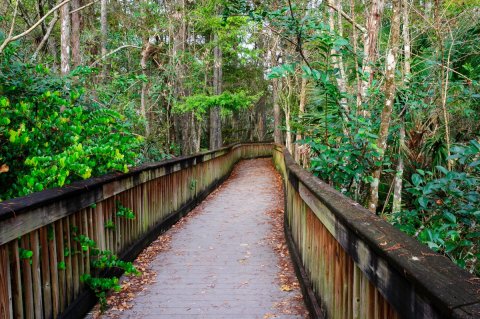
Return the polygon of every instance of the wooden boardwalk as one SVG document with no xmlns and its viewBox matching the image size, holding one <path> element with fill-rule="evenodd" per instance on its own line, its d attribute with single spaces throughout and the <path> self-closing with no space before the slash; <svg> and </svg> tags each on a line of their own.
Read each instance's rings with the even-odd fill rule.
<svg viewBox="0 0 480 319">
<path fill-rule="evenodd" d="M 192 212 L 181 225 L 167 232 L 171 239 L 171 247 L 156 256 L 151 266 L 156 275 L 155 282 L 146 286 L 134 299 L 132 308 L 122 312 L 108 312 L 107 316 L 126 318 L 303 318 L 308 317 L 292 267 L 281 267 L 282 263 L 290 263 L 288 256 L 282 255 L 273 248 L 285 244 L 272 241 L 272 232 L 282 230 L 282 225 L 272 224 L 281 222 L 282 218 L 272 218 L 272 211 L 282 215 L 283 197 L 276 173 L 271 164 L 271 159 L 257 159 L 240 162 L 236 167 L 231 177 Z M 289 285 L 282 284 L 281 278 L 293 280 Z"/>
</svg>

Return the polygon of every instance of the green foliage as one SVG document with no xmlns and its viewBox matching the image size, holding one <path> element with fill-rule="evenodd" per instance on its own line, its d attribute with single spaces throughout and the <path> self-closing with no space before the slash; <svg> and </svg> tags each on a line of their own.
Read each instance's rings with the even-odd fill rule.
<svg viewBox="0 0 480 319">
<path fill-rule="evenodd" d="M 436 167 L 437 173 L 419 170 L 411 176 L 411 187 L 407 189 L 413 196 L 414 200 L 412 209 L 406 210 L 392 216 L 394 225 L 411 235 L 418 236 L 419 240 L 426 244 L 433 250 L 446 254 L 459 266 L 480 275 L 480 253 L 479 249 L 480 233 L 480 196 L 479 192 L 480 186 L 480 144 L 473 139 L 467 146 L 457 146 L 452 149 L 453 153 L 449 159 L 457 161 L 457 171 L 449 171 L 440 165 Z"/>
<path fill-rule="evenodd" d="M 48 188 L 63 186 L 74 181 L 104 174 L 111 171 L 127 172 L 129 166 L 135 164 L 136 152 L 141 143 L 141 139 L 132 134 L 130 125 L 123 116 L 116 112 L 89 103 L 82 88 L 73 85 L 65 79 L 52 75 L 49 70 L 41 65 L 30 65 L 15 61 L 4 61 L 0 66 L 0 163 L 8 166 L 8 172 L 0 173 L 0 200 L 25 195 Z"/>
<path fill-rule="evenodd" d="M 101 310 L 104 311 L 107 307 L 107 302 L 106 298 L 109 291 L 113 290 L 117 292 L 121 290 L 121 286 L 119 284 L 119 279 L 116 277 L 107 278 L 103 277 L 95 277 L 90 274 L 82 274 L 80 277 L 80 281 L 88 286 L 95 294 L 99 300 Z"/>
<path fill-rule="evenodd" d="M 199 121 L 206 115 L 210 108 L 215 107 L 220 107 L 223 115 L 229 114 L 251 106 L 253 102 L 260 98 L 256 95 L 248 95 L 245 91 L 241 91 L 233 93 L 226 91 L 219 95 L 211 95 L 199 94 L 186 97 L 184 101 L 175 105 L 174 111 L 179 113 L 194 112 L 194 113 Z"/>
<path fill-rule="evenodd" d="M 105 224 L 105 229 L 115 230 L 116 229 L 116 225 L 115 224 L 112 220 L 108 220 Z"/>
<path fill-rule="evenodd" d="M 192 192 L 193 191 L 195 190 L 197 185 L 197 180 L 195 179 L 193 179 L 190 181 L 189 188 Z"/>
<path fill-rule="evenodd" d="M 379 156 L 378 148 L 375 143 L 377 138 L 375 127 L 365 118 L 360 117 L 349 123 L 349 130 L 354 133 L 345 137 L 341 127 L 335 126 L 330 127 L 330 131 L 326 141 L 323 134 L 319 134 L 317 138 L 306 138 L 305 142 L 309 144 L 312 152 L 311 163 L 311 169 L 315 175 L 330 183 L 336 188 L 342 192 L 354 197 L 359 191 L 360 184 L 371 182 L 368 180 L 371 166 L 375 158 Z"/>
<path fill-rule="evenodd" d="M 82 246 L 81 253 L 85 253 L 90 252 L 92 259 L 91 264 L 94 269 L 101 272 L 105 270 L 118 269 L 122 270 L 127 275 L 139 275 L 139 271 L 134 266 L 131 262 L 126 262 L 119 259 L 117 255 L 108 250 L 100 250 L 97 246 L 94 240 L 83 234 L 79 234 L 73 238 Z M 102 312 L 107 306 L 106 299 L 107 293 L 112 290 L 117 291 L 121 289 L 118 278 L 114 276 L 112 277 L 98 277 L 88 273 L 80 275 L 80 280 L 88 286 L 95 294 L 99 300 Z M 63 265 L 58 265 L 58 269 L 65 269 L 65 264 L 63 261 Z"/>
<path fill-rule="evenodd" d="M 20 247 L 19 250 L 19 255 L 20 259 L 28 260 L 31 265 L 32 263 L 33 251 L 26 249 Z"/>
<path fill-rule="evenodd" d="M 131 219 L 135 219 L 135 213 L 130 209 L 124 206 L 118 201 L 116 202 L 117 210 L 116 215 L 123 218 L 133 220 Z"/>
</svg>

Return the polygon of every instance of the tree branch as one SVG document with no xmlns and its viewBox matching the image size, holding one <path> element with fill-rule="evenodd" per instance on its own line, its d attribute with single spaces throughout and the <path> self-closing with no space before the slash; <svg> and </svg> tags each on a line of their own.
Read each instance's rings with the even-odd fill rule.
<svg viewBox="0 0 480 319">
<path fill-rule="evenodd" d="M 340 13 L 342 16 L 356 28 L 363 33 L 367 33 L 367 31 L 364 27 L 357 23 L 346 13 L 342 10 L 338 8 L 334 5 L 329 2 L 331 1 L 327 1 L 325 4 L 329 7 Z"/>
<path fill-rule="evenodd" d="M 37 48 L 31 58 L 32 63 L 34 61 L 35 61 L 40 51 L 43 47 L 47 41 L 55 25 L 59 18 L 58 19 L 58 14 L 55 12 L 54 18 L 51 20 L 49 25 L 45 33 L 45 34 Z"/>
<path fill-rule="evenodd" d="M 10 32 L 10 34 L 9 35 L 0 46 L 0 53 L 2 53 L 5 47 L 11 42 L 23 37 L 31 32 L 38 26 L 49 16 L 54 12 L 72 0 L 66 0 L 58 4 L 49 11 L 41 18 L 28 29 L 25 31 L 17 35 L 12 37 Z M 15 8 L 15 12 L 14 17 L 12 23 L 11 32 L 13 32 L 13 30 L 15 19 L 16 12 L 17 10 Z M 16 5 L 17 8 L 18 4 L 19 0 L 17 0 Z"/>
<path fill-rule="evenodd" d="M 91 67 L 95 66 L 97 64 L 102 60 L 111 55 L 121 50 L 122 49 L 131 47 L 132 48 L 142 49 L 142 47 L 133 45 L 124 45 L 115 49 L 104 55 L 97 60 L 93 62 L 90 66 Z"/>
<path fill-rule="evenodd" d="M 69 12 L 69 14 L 73 14 L 74 13 L 82 10 L 94 4 L 100 0 L 95 0 L 83 6 Z"/>
</svg>

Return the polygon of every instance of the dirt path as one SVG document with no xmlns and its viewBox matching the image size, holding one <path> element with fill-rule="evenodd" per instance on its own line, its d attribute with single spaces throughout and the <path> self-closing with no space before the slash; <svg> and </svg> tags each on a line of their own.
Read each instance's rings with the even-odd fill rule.
<svg viewBox="0 0 480 319">
<path fill-rule="evenodd" d="M 280 178 L 272 166 L 271 159 L 258 159 L 239 162 L 231 177 L 185 218 L 162 236 L 138 258 L 137 263 L 144 273 L 144 278 L 133 279 L 133 284 L 126 280 L 124 291 L 109 297 L 109 304 L 113 307 L 103 316 L 126 318 L 302 318 L 308 317 L 293 270 L 283 236 L 283 197 Z"/>
</svg>

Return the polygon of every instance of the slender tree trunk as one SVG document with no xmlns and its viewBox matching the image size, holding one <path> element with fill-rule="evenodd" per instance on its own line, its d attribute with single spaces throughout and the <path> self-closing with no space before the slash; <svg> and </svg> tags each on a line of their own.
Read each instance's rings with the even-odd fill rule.
<svg viewBox="0 0 480 319">
<path fill-rule="evenodd" d="M 265 140 L 266 132 L 265 123 L 266 119 L 265 112 L 265 98 L 266 97 L 262 96 L 259 101 L 256 108 L 256 117 L 257 123 L 256 127 L 257 137 L 258 141 L 263 141 Z"/>
<path fill-rule="evenodd" d="M 101 0 L 100 18 L 101 30 L 101 55 L 102 57 L 106 55 L 107 55 L 107 51 L 108 31 L 107 10 L 107 0 Z M 104 61 L 102 64 L 101 79 L 105 80 L 107 72 L 107 65 Z"/>
<path fill-rule="evenodd" d="M 357 110 L 356 108 L 357 115 L 361 113 L 362 107 L 362 82 L 358 70 L 359 70 L 358 53 L 358 43 L 357 30 L 354 26 L 352 29 L 353 47 L 354 59 L 355 75 L 357 87 L 356 88 L 356 102 Z M 354 24 L 355 22 L 355 0 L 350 0 L 350 9 L 351 17 Z"/>
<path fill-rule="evenodd" d="M 404 167 L 403 150 L 405 146 L 405 128 L 404 115 L 401 115 L 400 122 L 398 159 L 394 181 L 393 199 L 392 208 L 392 213 L 397 213 L 401 211 L 402 200 L 403 178 Z M 404 85 L 408 85 L 410 79 L 411 69 L 411 49 L 409 25 L 409 7 L 408 0 L 402 0 L 402 13 L 403 21 L 402 30 L 404 53 L 404 60 L 403 64 L 404 66 L 403 81 Z"/>
<path fill-rule="evenodd" d="M 31 61 L 36 61 L 38 55 L 43 48 L 44 48 L 45 44 L 49 42 L 50 35 L 54 28 L 59 18 L 58 15 L 58 11 L 54 12 L 54 16 L 50 22 L 47 29 L 45 34 L 35 51 L 31 58 Z"/>
<path fill-rule="evenodd" d="M 394 181 L 393 201 L 392 206 L 392 213 L 396 213 L 401 211 L 402 199 L 403 178 L 404 168 L 404 161 L 402 151 L 404 149 L 405 141 L 405 124 L 402 115 L 400 128 L 399 133 L 399 146 L 398 159 Z"/>
<path fill-rule="evenodd" d="M 281 131 L 282 120 L 281 109 L 279 101 L 279 92 L 281 92 L 282 87 L 282 83 L 281 79 L 273 79 L 272 84 L 273 89 L 272 92 L 273 97 L 274 119 L 274 142 L 278 144 L 283 144 L 282 132 Z"/>
<path fill-rule="evenodd" d="M 141 59 L 140 63 L 142 70 L 142 75 L 148 79 L 147 68 L 147 62 L 154 53 L 155 51 L 155 45 L 156 41 L 154 37 L 150 37 L 144 46 L 141 53 Z M 145 136 L 149 136 L 151 132 L 150 125 L 150 121 L 147 110 L 147 104 L 148 82 L 144 81 L 142 84 L 140 110 L 141 115 L 145 122 Z"/>
<path fill-rule="evenodd" d="M 71 42 L 71 31 L 70 8 L 70 3 L 67 3 L 60 8 L 61 30 L 61 72 L 64 76 L 70 72 L 70 56 L 71 46 L 70 48 Z"/>
<path fill-rule="evenodd" d="M 447 55 L 447 59 L 445 62 L 444 39 L 443 41 L 441 14 L 442 0 L 435 0 L 435 28 L 437 33 L 438 43 L 438 47 L 437 52 L 440 63 L 440 77 L 441 81 L 440 90 L 441 102 L 441 106 L 445 128 L 445 144 L 448 158 L 451 154 L 450 147 L 451 147 L 450 136 L 450 132 L 449 119 L 447 107 L 447 96 L 449 81 L 449 73 L 451 52 L 454 44 L 453 37 L 450 30 L 451 43 L 449 51 Z M 447 162 L 447 166 L 448 170 L 452 170 L 452 160 L 448 159 Z"/>
<path fill-rule="evenodd" d="M 368 88 L 370 88 L 373 78 L 373 70 L 372 66 L 377 57 L 377 52 L 378 38 L 380 29 L 381 19 L 383 12 L 384 4 L 384 0 L 372 0 L 372 1 L 367 19 L 367 32 L 364 38 L 364 55 L 362 67 L 362 73 L 364 74 L 364 78 L 362 82 L 361 93 L 362 102 L 366 102 Z M 400 12 L 396 13 L 400 15 Z"/>
<path fill-rule="evenodd" d="M 402 16 L 403 18 L 402 33 L 404 45 L 404 83 L 407 83 L 411 74 L 411 45 L 410 36 L 409 23 L 410 25 L 409 18 L 409 0 L 402 0 Z"/>
<path fill-rule="evenodd" d="M 400 28 L 401 6 L 401 0 L 392 0 L 393 8 L 391 26 L 391 32 L 390 47 L 388 50 L 386 62 L 386 70 L 385 74 L 386 78 L 385 83 L 385 104 L 381 116 L 380 128 L 377 141 L 377 146 L 380 152 L 380 155 L 375 162 L 379 162 L 380 164 L 375 165 L 372 174 L 373 180 L 370 186 L 370 196 L 368 206 L 370 211 L 375 213 L 378 205 L 378 193 L 383 161 L 384 153 L 386 149 L 390 123 L 395 99 L 396 86 L 395 85 L 395 76 L 396 64 L 398 53 L 398 49 L 400 42 Z"/>
<path fill-rule="evenodd" d="M 222 135 L 221 124 L 220 107 L 216 106 L 210 109 L 210 149 L 219 149 L 222 145 Z M 215 32 L 214 39 L 215 44 L 214 51 L 213 81 L 213 90 L 215 95 L 218 95 L 222 93 L 222 52 L 219 46 L 218 41 L 218 36 Z"/>
<path fill-rule="evenodd" d="M 306 78 L 302 78 L 300 91 L 299 104 L 299 119 L 301 119 L 305 111 L 306 101 L 306 93 L 307 83 L 308 83 Z M 295 154 L 295 161 L 300 164 L 301 154 L 301 148 L 303 146 L 298 143 L 302 138 L 302 135 L 298 131 L 296 135 Z"/>
<path fill-rule="evenodd" d="M 340 93 L 344 96 L 340 98 L 340 101 L 339 101 L 342 112 L 342 117 L 346 124 L 348 121 L 348 116 L 350 113 L 348 102 L 345 96 L 347 91 L 345 77 L 345 73 L 344 69 L 343 60 L 340 52 L 339 52 L 332 48 L 331 53 L 332 63 L 334 68 L 338 70 L 338 74 L 335 75 L 336 80 Z M 335 10 L 331 7 L 329 7 L 329 24 L 331 32 L 334 33 L 337 28 L 335 26 Z M 336 7 L 341 11 L 341 1 L 338 1 L 332 5 Z M 339 28 L 337 33 L 342 36 L 340 28 L 341 22 L 340 19 Z M 339 20 L 341 16 L 339 13 Z"/>
<path fill-rule="evenodd" d="M 81 65 L 80 39 L 81 31 L 81 11 L 77 11 L 71 14 L 71 21 L 72 25 L 71 34 L 72 58 L 73 66 L 76 67 Z M 81 0 L 72 0 L 71 7 L 72 11 L 79 8 L 81 5 Z"/>
</svg>

